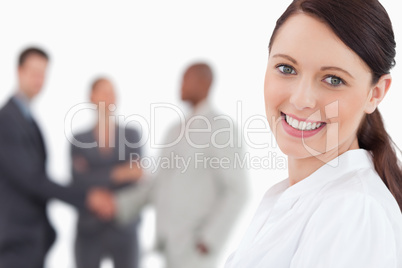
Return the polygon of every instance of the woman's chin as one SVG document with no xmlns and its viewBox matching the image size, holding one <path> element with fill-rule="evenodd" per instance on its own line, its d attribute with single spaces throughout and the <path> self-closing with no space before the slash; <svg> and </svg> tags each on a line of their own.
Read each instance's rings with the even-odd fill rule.
<svg viewBox="0 0 402 268">
<path fill-rule="evenodd" d="M 291 143 L 287 142 L 278 142 L 278 145 L 281 151 L 290 158 L 299 159 L 314 157 L 318 157 L 328 152 L 327 151 L 325 147 L 326 146 L 321 145 L 321 146 L 314 144 L 315 145 L 311 145 L 304 143 L 304 144 L 300 142 L 300 144 Z"/>
</svg>

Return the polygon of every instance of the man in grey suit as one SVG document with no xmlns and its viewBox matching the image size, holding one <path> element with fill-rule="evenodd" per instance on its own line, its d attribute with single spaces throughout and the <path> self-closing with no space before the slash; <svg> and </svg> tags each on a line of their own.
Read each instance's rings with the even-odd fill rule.
<svg viewBox="0 0 402 268">
<path fill-rule="evenodd" d="M 136 188 L 127 188 L 112 196 L 104 194 L 105 200 L 116 205 L 116 218 L 123 224 L 137 215 L 146 204 L 151 203 L 155 206 L 157 220 L 156 225 L 157 248 L 161 251 L 166 258 L 167 268 L 214 268 L 218 266 L 234 225 L 244 207 L 248 190 L 248 184 L 245 171 L 235 164 L 236 158 L 243 157 L 244 152 L 238 145 L 237 131 L 232 122 L 227 116 L 217 113 L 211 106 L 207 98 L 212 82 L 213 75 L 210 67 L 204 63 L 197 63 L 190 66 L 184 74 L 182 83 L 181 94 L 182 100 L 190 103 L 192 107 L 192 112 L 188 117 L 186 126 L 181 122 L 172 127 L 168 132 L 165 144 L 173 144 L 162 150 L 160 158 L 166 165 L 160 167 L 152 180 L 144 181 Z M 184 126 L 186 134 L 180 137 Z M 174 159 L 180 159 L 177 163 Z"/>
<path fill-rule="evenodd" d="M 97 106 L 97 113 L 98 117 L 95 125 L 88 131 L 75 135 L 74 140 L 80 143 L 71 145 L 73 184 L 82 189 L 89 189 L 95 187 L 102 187 L 113 191 L 135 185 L 135 181 L 141 177 L 143 171 L 136 165 L 129 165 L 130 154 L 141 155 L 141 148 L 135 145 L 140 139 L 139 133 L 134 129 L 118 125 L 113 121 L 114 117 L 112 113 L 116 100 L 114 87 L 110 80 L 103 78 L 97 78 L 92 85 L 90 95 L 91 102 Z M 77 225 L 77 234 L 75 244 L 75 255 L 77 268 L 99 268 L 102 258 L 109 257 L 113 260 L 114 268 L 138 268 L 139 250 L 137 234 L 137 227 L 139 219 L 134 219 L 127 225 L 121 226 L 113 221 L 100 219 L 90 211 L 80 211 Z M 97 144 L 93 146 L 79 146 L 83 144 Z"/>
<path fill-rule="evenodd" d="M 51 198 L 56 198 L 82 209 L 88 204 L 93 208 L 97 201 L 96 189 L 86 199 L 86 191 L 72 187 L 64 187 L 53 182 L 48 176 L 46 170 L 46 153 L 45 144 L 40 130 L 30 110 L 30 103 L 41 90 L 43 86 L 48 63 L 48 56 L 43 50 L 36 48 L 29 48 L 21 52 L 18 63 L 18 90 L 0 110 L 0 258 L 0 268 L 43 268 L 45 256 L 56 238 L 56 234 L 47 217 L 47 203 Z"/>
</svg>

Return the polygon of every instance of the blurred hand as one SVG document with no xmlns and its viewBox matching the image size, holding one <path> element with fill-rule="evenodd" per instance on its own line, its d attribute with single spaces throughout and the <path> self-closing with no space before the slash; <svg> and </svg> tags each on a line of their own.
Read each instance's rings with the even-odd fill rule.
<svg viewBox="0 0 402 268">
<path fill-rule="evenodd" d="M 105 189 L 99 188 L 95 188 L 91 190 L 90 190 L 87 197 L 87 207 L 100 218 L 106 221 L 106 220 L 110 220 L 115 216 L 116 212 L 115 202 L 113 196 L 111 192 Z"/>
<path fill-rule="evenodd" d="M 209 251 L 206 245 L 202 243 L 198 243 L 197 245 L 197 249 L 202 255 L 206 255 L 210 252 Z"/>
<path fill-rule="evenodd" d="M 121 183 L 138 181 L 141 177 L 143 172 L 139 164 L 140 163 L 132 163 L 131 165 L 129 163 L 125 164 L 119 165 L 112 170 L 111 177 L 114 182 Z"/>
</svg>

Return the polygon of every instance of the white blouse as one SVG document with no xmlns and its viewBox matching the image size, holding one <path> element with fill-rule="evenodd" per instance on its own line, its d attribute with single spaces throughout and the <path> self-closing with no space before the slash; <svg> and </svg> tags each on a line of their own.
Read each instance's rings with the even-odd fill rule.
<svg viewBox="0 0 402 268">
<path fill-rule="evenodd" d="M 238 249 L 231 255 L 226 263 L 225 268 L 402 268 L 402 215 L 396 201 L 374 169 L 370 153 L 362 149 L 348 151 L 325 165 L 303 180 L 289 187 L 289 179 L 282 181 L 270 188 L 263 198 L 255 215 Z"/>
</svg>

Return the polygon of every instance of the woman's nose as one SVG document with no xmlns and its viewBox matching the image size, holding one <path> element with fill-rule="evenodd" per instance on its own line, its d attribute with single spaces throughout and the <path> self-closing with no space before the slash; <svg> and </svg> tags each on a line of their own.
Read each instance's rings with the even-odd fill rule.
<svg viewBox="0 0 402 268">
<path fill-rule="evenodd" d="M 291 91 L 290 102 L 297 110 L 302 110 L 308 108 L 314 108 L 316 105 L 316 98 L 313 83 L 309 81 L 305 80 L 301 80 L 299 84 Z"/>
</svg>

